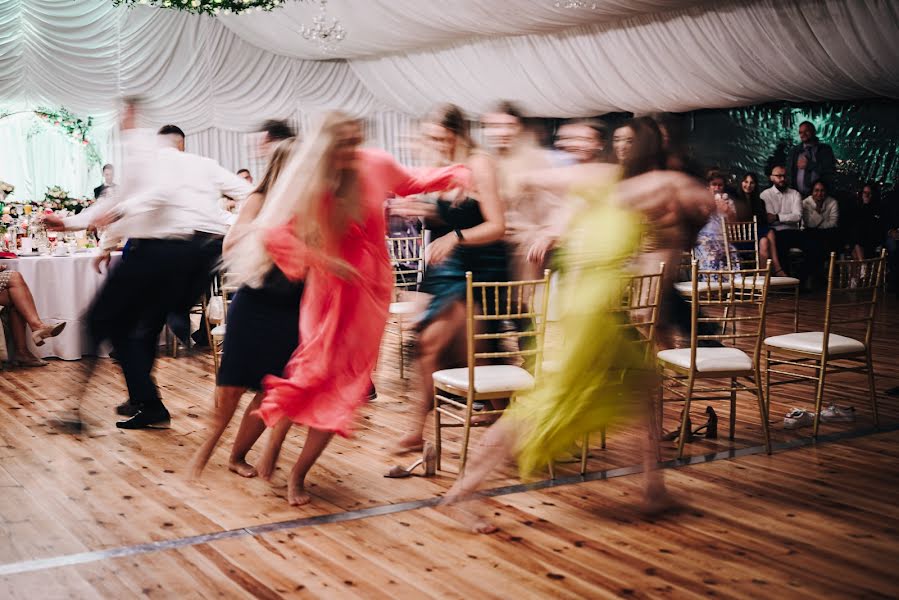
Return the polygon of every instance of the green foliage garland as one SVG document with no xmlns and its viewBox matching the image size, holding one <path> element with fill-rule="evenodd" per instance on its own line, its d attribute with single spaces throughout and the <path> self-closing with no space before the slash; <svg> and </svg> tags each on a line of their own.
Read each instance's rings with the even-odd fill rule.
<svg viewBox="0 0 899 600">
<path fill-rule="evenodd" d="M 130 7 L 141 4 L 184 11 L 193 13 L 214 15 L 223 14 L 238 14 L 252 10 L 263 11 L 270 11 L 282 5 L 287 0 L 113 0 L 113 5 Z"/>
<path fill-rule="evenodd" d="M 89 133 L 92 126 L 92 117 L 83 120 L 64 108 L 55 109 L 39 108 L 33 112 L 44 124 L 60 128 L 64 134 L 70 137 L 75 142 L 83 145 L 88 159 L 89 164 L 101 164 L 102 160 L 95 146 L 89 137 Z M 29 136 L 33 135 L 33 129 Z"/>
</svg>

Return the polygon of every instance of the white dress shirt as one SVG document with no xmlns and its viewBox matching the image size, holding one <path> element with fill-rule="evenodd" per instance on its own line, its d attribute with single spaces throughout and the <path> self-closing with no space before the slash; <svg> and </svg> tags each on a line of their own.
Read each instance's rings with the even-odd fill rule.
<svg viewBox="0 0 899 600">
<path fill-rule="evenodd" d="M 125 148 L 122 180 L 115 196 L 119 200 L 96 205 L 76 217 L 65 220 L 66 228 L 73 228 L 85 221 L 84 226 L 92 219 L 91 213 L 99 213 L 112 208 L 120 215 L 120 219 L 109 228 L 120 238 L 188 238 L 196 232 L 224 235 L 228 227 L 219 203 L 223 194 L 241 203 L 252 191 L 252 186 L 246 181 L 222 167 L 214 160 L 178 150 L 169 146 L 160 147 L 160 140 L 149 130 L 131 130 L 124 134 Z"/>
<path fill-rule="evenodd" d="M 782 192 L 774 186 L 760 193 L 761 199 L 765 202 L 766 212 L 776 214 L 779 221 L 769 226 L 775 230 L 799 229 L 802 216 L 802 196 L 797 190 L 789 188 Z"/>
<path fill-rule="evenodd" d="M 803 222 L 806 228 L 819 229 L 832 229 L 838 227 L 838 219 L 839 213 L 837 200 L 832 197 L 827 197 L 822 204 L 822 209 L 819 213 L 815 200 L 810 196 L 802 200 L 802 206 Z"/>
</svg>

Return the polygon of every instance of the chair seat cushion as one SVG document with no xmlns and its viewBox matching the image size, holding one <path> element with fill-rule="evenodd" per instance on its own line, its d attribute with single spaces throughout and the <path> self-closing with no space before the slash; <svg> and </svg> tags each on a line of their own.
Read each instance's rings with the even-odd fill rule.
<svg viewBox="0 0 899 600">
<path fill-rule="evenodd" d="M 674 285 L 675 290 L 682 294 L 689 295 L 692 293 L 692 281 L 684 281 L 682 282 L 676 282 Z M 710 284 L 713 291 L 717 291 L 719 288 L 719 282 L 700 282 L 696 285 L 699 292 L 708 291 Z M 722 291 L 729 290 L 731 286 L 730 282 L 720 283 Z"/>
<path fill-rule="evenodd" d="M 823 353 L 823 332 L 801 332 L 769 337 L 764 340 L 765 345 L 777 348 L 819 354 Z M 847 337 L 830 333 L 828 341 L 828 354 L 835 355 L 860 352 L 864 352 L 866 348 L 863 342 Z"/>
<path fill-rule="evenodd" d="M 226 328 L 225 324 L 220 324 L 212 329 L 211 332 L 212 336 L 217 337 L 223 337 L 225 334 Z"/>
<path fill-rule="evenodd" d="M 773 287 L 778 286 L 798 286 L 801 281 L 797 278 L 785 276 L 771 276 L 769 279 L 769 285 Z M 734 280 L 737 285 L 741 285 L 743 280 L 742 276 L 735 276 Z M 764 281 L 761 276 L 758 281 L 757 285 L 763 285 Z M 751 283 L 752 279 L 751 277 L 747 280 Z"/>
<path fill-rule="evenodd" d="M 393 315 L 406 315 L 415 313 L 417 309 L 415 302 L 394 302 L 389 305 L 389 313 Z"/>
<path fill-rule="evenodd" d="M 511 392 L 530 389 L 534 387 L 534 378 L 529 372 L 519 367 L 511 365 L 486 365 L 475 367 L 474 382 L 474 392 L 479 393 L 490 393 L 504 391 Z M 468 390 L 468 368 L 444 369 L 433 373 L 433 380 L 437 383 L 464 390 Z"/>
<path fill-rule="evenodd" d="M 752 370 L 753 366 L 751 357 L 739 349 L 724 347 L 699 347 L 696 354 L 696 370 L 703 373 L 748 370 Z M 658 360 L 683 368 L 690 368 L 690 348 L 672 349 L 662 351 L 657 354 Z"/>
</svg>

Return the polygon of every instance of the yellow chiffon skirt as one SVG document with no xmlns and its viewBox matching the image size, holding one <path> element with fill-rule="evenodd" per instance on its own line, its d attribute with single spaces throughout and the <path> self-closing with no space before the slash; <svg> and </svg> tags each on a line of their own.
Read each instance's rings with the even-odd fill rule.
<svg viewBox="0 0 899 600">
<path fill-rule="evenodd" d="M 606 202 L 611 191 L 607 188 L 583 194 L 590 208 L 577 218 L 577 227 L 563 244 L 560 287 L 557 300 L 562 302 L 561 336 L 564 342 L 554 350 L 546 350 L 544 364 L 556 364 L 559 368 L 543 374 L 532 392 L 518 397 L 505 413 L 519 432 L 518 461 L 521 474 L 524 479 L 547 465 L 550 460 L 569 450 L 588 433 L 598 430 L 614 418 L 623 415 L 631 405 L 637 377 L 645 376 L 649 367 L 645 353 L 633 343 L 633 336 L 612 309 L 620 306 L 620 280 L 627 274 L 626 265 L 639 249 L 642 227 L 639 215 Z"/>
</svg>

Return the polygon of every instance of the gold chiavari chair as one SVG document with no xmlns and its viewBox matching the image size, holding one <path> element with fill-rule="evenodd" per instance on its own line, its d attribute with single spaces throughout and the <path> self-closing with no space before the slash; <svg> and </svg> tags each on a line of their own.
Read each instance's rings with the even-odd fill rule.
<svg viewBox="0 0 899 600">
<path fill-rule="evenodd" d="M 388 327 L 394 327 L 398 337 L 398 353 L 400 378 L 405 378 L 404 340 L 403 320 L 404 316 L 411 315 L 417 311 L 417 303 L 403 300 L 404 292 L 417 291 L 423 277 L 424 265 L 424 235 L 422 231 L 419 235 L 403 237 L 387 237 L 386 242 L 390 259 L 394 274 L 394 300 L 389 307 L 389 316 Z"/>
<path fill-rule="evenodd" d="M 760 265 L 757 220 L 754 216 L 752 221 L 730 222 L 722 222 L 725 235 L 725 247 L 727 266 L 729 270 L 735 269 L 738 262 L 740 268 L 758 269 Z M 799 332 L 799 297 L 800 279 L 792 277 L 771 275 L 769 279 L 769 305 L 767 315 L 782 314 L 791 314 L 793 318 L 793 328 L 795 332 Z M 785 308 L 778 310 L 772 310 L 770 300 L 782 299 L 790 302 L 792 308 Z"/>
<path fill-rule="evenodd" d="M 813 437 L 818 434 L 826 376 L 839 373 L 854 372 L 867 374 L 869 400 L 871 404 L 875 427 L 879 424 L 871 345 L 879 291 L 886 261 L 886 253 L 884 249 L 878 258 L 864 260 L 838 260 L 834 252 L 830 256 L 823 331 L 802 332 L 769 337 L 764 340 L 766 362 L 765 401 L 770 408 L 770 386 L 813 380 L 816 385 Z M 861 340 L 835 333 L 836 328 L 847 333 L 861 333 Z M 771 383 L 771 373 L 789 378 Z M 795 370 L 791 371 L 782 370 L 787 364 Z M 805 369 L 812 369 L 812 375 L 800 371 Z"/>
<path fill-rule="evenodd" d="M 433 372 L 437 468 L 441 469 L 442 430 L 447 427 L 463 427 L 463 434 L 459 475 L 465 470 L 471 428 L 480 424 L 472 422 L 474 401 L 512 399 L 516 393 L 532 389 L 542 369 L 544 342 L 549 291 L 550 271 L 545 269 L 543 279 L 506 282 L 473 282 L 471 271 L 466 273 L 466 315 L 467 367 L 448 369 Z M 521 366 L 510 364 L 478 364 L 493 359 L 533 360 L 535 371 L 533 375 Z M 532 320 L 535 326 L 511 330 L 505 327 L 509 322 Z M 501 415 L 501 409 L 477 411 L 477 416 Z M 484 344 L 497 345 L 499 349 L 489 350 L 480 349 Z M 528 339 L 533 340 L 533 344 L 520 343 Z M 538 288 L 543 298 L 537 299 Z"/>
<path fill-rule="evenodd" d="M 230 301 L 233 295 L 240 287 L 234 282 L 235 276 L 233 273 L 220 273 L 217 277 L 217 281 L 213 284 L 213 293 L 217 287 L 218 294 L 211 296 L 211 298 L 220 299 L 222 306 L 222 315 L 221 322 L 209 329 L 210 345 L 212 351 L 214 368 L 214 372 L 217 376 L 223 352 L 223 344 L 226 333 L 226 323 Z"/>
<path fill-rule="evenodd" d="M 699 271 L 697 262 L 693 260 L 691 279 L 691 336 L 689 348 L 663 350 L 657 353 L 657 361 L 663 377 L 660 402 L 664 403 L 666 391 L 678 398 L 670 402 L 684 401 L 684 409 L 682 414 L 677 456 L 682 457 L 688 430 L 690 407 L 693 401 L 730 400 L 730 439 L 734 438 L 737 391 L 753 392 L 757 397 L 766 450 L 770 454 L 771 450 L 766 407 L 761 395 L 760 356 L 764 329 L 770 261 L 766 268 L 728 271 Z M 723 334 L 700 334 L 699 330 L 703 323 L 723 323 Z M 729 386 L 698 386 L 697 381 L 730 379 Z M 731 341 L 735 346 L 700 347 L 700 342 Z M 743 340 L 754 342 L 750 354 L 736 347 L 736 343 Z"/>
<path fill-rule="evenodd" d="M 620 280 L 620 305 L 611 311 L 619 316 L 622 328 L 629 331 L 631 342 L 644 352 L 648 360 L 654 349 L 656 327 L 657 327 L 662 288 L 662 284 L 665 262 L 660 264 L 658 273 L 625 277 Z M 581 456 L 580 471 L 582 475 L 586 473 L 590 436 L 588 433 L 584 438 Z M 605 429 L 601 429 L 601 447 L 605 449 Z"/>
</svg>

